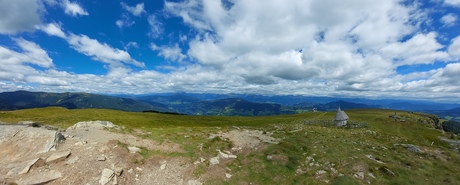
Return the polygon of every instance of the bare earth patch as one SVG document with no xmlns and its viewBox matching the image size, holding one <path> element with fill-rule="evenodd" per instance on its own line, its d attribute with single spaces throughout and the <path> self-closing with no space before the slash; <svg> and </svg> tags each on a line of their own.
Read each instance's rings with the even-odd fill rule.
<svg viewBox="0 0 460 185">
<path fill-rule="evenodd" d="M 263 131 L 259 130 L 250 130 L 246 129 L 240 130 L 241 129 L 236 129 L 225 133 L 211 134 L 211 137 L 219 137 L 223 138 L 228 139 L 233 143 L 236 148 L 245 149 L 255 149 L 261 145 L 261 143 L 263 143 L 278 144 L 279 140 L 275 138 L 271 137 L 272 133 L 267 133 Z"/>
<path fill-rule="evenodd" d="M 0 136 L 0 174 L 9 174 L 0 178 L 0 184 L 12 182 L 19 184 L 38 184 L 42 183 L 53 184 L 200 184 L 199 179 L 193 179 L 192 172 L 195 167 L 188 158 L 178 157 L 156 156 L 138 163 L 142 157 L 139 153 L 130 153 L 126 147 L 118 143 L 123 143 L 129 146 L 141 147 L 151 150 L 155 150 L 165 153 L 175 152 L 180 153 L 184 152 L 180 145 L 170 142 L 161 144 L 156 141 L 138 138 L 131 135 L 116 133 L 105 130 L 105 126 L 97 125 L 100 123 L 96 123 L 80 127 L 72 127 L 61 133 L 66 137 L 65 142 L 55 143 L 55 138 L 58 131 L 42 128 L 29 127 L 25 125 L 2 125 Z"/>
</svg>

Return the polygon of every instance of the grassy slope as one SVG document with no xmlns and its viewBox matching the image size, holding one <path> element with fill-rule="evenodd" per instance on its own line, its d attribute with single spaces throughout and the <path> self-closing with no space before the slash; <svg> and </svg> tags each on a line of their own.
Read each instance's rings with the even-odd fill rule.
<svg viewBox="0 0 460 185">
<path fill-rule="evenodd" d="M 269 145 L 262 151 L 238 154 L 238 158 L 232 162 L 226 165 L 234 176 L 223 183 L 238 184 L 242 182 L 261 184 L 322 184 L 327 180 L 334 184 L 365 184 L 369 183 L 376 184 L 460 184 L 460 178 L 457 174 L 460 169 L 460 158 L 458 152 L 451 150 L 449 145 L 437 139 L 443 134 L 427 125 L 421 123 L 429 118 L 403 112 L 398 112 L 399 116 L 407 117 L 407 122 L 395 122 L 387 117 L 395 112 L 388 110 L 373 110 L 367 109 L 346 111 L 352 121 L 363 121 L 369 123 L 369 128 L 348 129 L 302 124 L 304 120 L 332 119 L 336 113 L 330 112 L 304 113 L 305 114 L 258 117 L 225 117 L 173 115 L 149 113 L 137 113 L 96 109 L 69 110 L 61 108 L 46 108 L 42 109 L 31 109 L 0 113 L 0 121 L 7 122 L 15 122 L 25 120 L 32 120 L 65 128 L 79 121 L 96 120 L 107 120 L 124 127 L 126 131 L 131 132 L 135 129 L 141 129 L 150 133 L 142 136 L 161 141 L 167 140 L 182 144 L 187 154 L 168 154 L 172 155 L 185 155 L 195 160 L 201 157 L 208 157 L 215 156 L 215 149 L 231 149 L 231 142 L 220 140 L 208 140 L 209 133 L 231 130 L 231 126 L 242 126 L 253 129 L 263 130 L 269 132 L 275 131 L 274 136 L 283 139 L 279 145 Z M 413 144 L 418 146 L 425 152 L 420 154 L 411 152 L 397 144 Z M 351 177 L 359 171 L 366 172 L 363 180 Z M 197 166 L 197 176 L 207 170 L 207 165 Z M 286 160 L 267 160 L 267 155 L 279 156 Z M 370 155 L 384 163 L 384 165 L 365 156 Z M 146 156 L 159 154 L 154 151 L 146 151 Z M 327 171 L 326 175 L 316 175 L 319 170 Z M 198 144 L 203 144 L 203 152 L 198 149 Z M 295 174 L 296 170 L 301 170 L 304 174 Z M 338 173 L 334 175 L 332 168 L 336 169 Z M 373 174 L 376 178 L 370 178 L 369 173 Z M 390 174 L 386 169 L 390 170 L 395 175 Z M 311 156 L 315 161 L 307 159 Z M 345 175 L 340 178 L 339 173 Z"/>
</svg>

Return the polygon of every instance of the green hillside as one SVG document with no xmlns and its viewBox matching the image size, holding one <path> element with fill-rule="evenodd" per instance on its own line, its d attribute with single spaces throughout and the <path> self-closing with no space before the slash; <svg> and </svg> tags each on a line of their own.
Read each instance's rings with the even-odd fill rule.
<svg viewBox="0 0 460 185">
<path fill-rule="evenodd" d="M 334 118 L 336 112 L 311 112 L 300 114 L 256 117 L 194 116 L 131 112 L 97 109 L 87 109 L 69 110 L 64 108 L 52 107 L 45 108 L 0 112 L 0 121 L 10 123 L 27 120 L 31 120 L 41 123 L 66 128 L 79 121 L 96 120 L 106 120 L 122 127 L 121 132 L 133 134 L 162 142 L 166 141 L 180 144 L 187 151 L 183 153 L 165 153 L 143 150 L 142 155 L 147 159 L 156 155 L 175 157 L 189 157 L 191 163 L 202 157 L 209 157 L 216 154 L 216 149 L 231 150 L 232 144 L 228 140 L 216 139 L 209 139 L 210 134 L 239 129 L 259 130 L 281 140 L 278 144 L 265 144 L 256 150 L 246 150 L 235 153 L 239 158 L 220 164 L 233 173 L 232 178 L 228 179 L 207 176 L 205 184 L 372 184 L 460 184 L 460 155 L 458 149 L 439 139 L 440 136 L 458 141 L 458 136 L 443 133 L 433 128 L 434 120 L 424 115 L 397 111 L 398 120 L 388 117 L 396 111 L 375 109 L 363 109 L 347 110 L 351 123 L 361 123 L 359 128 L 334 128 L 329 121 Z M 196 166 L 194 174 L 198 177 L 215 170 L 205 163 Z"/>
<path fill-rule="evenodd" d="M 110 96 L 86 93 L 57 93 L 39 92 L 17 91 L 15 92 L 6 92 L 0 93 L 0 110 L 12 110 L 32 108 L 37 108 L 53 106 L 65 107 L 70 109 L 93 108 L 109 109 L 140 112 L 146 110 L 155 110 L 163 112 L 168 112 L 169 110 L 160 104 L 150 104 L 136 100 L 125 98 L 114 97 Z"/>
</svg>

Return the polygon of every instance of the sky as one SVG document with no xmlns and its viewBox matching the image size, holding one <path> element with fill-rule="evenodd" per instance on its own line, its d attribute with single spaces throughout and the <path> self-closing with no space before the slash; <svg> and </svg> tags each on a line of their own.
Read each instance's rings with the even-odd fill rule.
<svg viewBox="0 0 460 185">
<path fill-rule="evenodd" d="M 129 1 L 106 0 L 0 0 L 0 92 L 21 90 L 53 92 L 81 92 L 105 94 L 144 94 L 169 92 L 253 94 L 380 98 L 400 98 L 460 102 L 460 0 L 388 0 L 380 1 L 358 0 L 172 0 Z"/>
</svg>

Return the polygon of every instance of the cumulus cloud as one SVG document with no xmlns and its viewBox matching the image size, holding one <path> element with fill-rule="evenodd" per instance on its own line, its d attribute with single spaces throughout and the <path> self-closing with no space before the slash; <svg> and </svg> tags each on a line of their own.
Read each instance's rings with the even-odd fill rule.
<svg viewBox="0 0 460 185">
<path fill-rule="evenodd" d="M 66 14 L 69 15 L 76 17 L 77 16 L 84 16 L 89 15 L 89 13 L 81 7 L 78 3 L 74 2 L 70 2 L 69 0 L 62 0 L 61 5 L 63 7 Z"/>
<path fill-rule="evenodd" d="M 137 5 L 135 6 L 129 6 L 123 2 L 121 2 L 121 6 L 124 7 L 122 8 L 129 12 L 133 15 L 136 16 L 140 16 L 141 14 L 147 12 L 144 9 L 144 3 L 135 4 Z"/>
<path fill-rule="evenodd" d="M 399 39 L 414 32 L 420 19 L 420 13 L 415 11 L 413 7 L 407 6 L 391 1 L 378 4 L 362 0 L 358 0 L 351 2 L 323 1 L 319 2 L 299 1 L 284 2 L 272 1 L 261 4 L 255 4 L 251 1 L 235 1 L 232 7 L 225 7 L 220 1 L 196 0 L 190 0 L 183 2 L 165 2 L 165 8 L 168 12 L 181 18 L 187 24 L 201 33 L 189 43 L 188 55 L 200 64 L 215 66 L 225 71 L 244 76 L 247 82 L 276 83 L 274 79 L 299 80 L 310 78 L 315 78 L 333 80 L 361 80 L 365 77 L 380 76 L 371 74 L 373 72 L 381 73 L 377 67 L 386 66 L 392 71 L 391 60 L 386 60 L 381 56 L 373 55 L 390 43 L 398 43 Z M 394 52 L 392 57 L 397 57 Z M 389 75 L 388 72 L 381 75 Z"/>
<path fill-rule="evenodd" d="M 5 0 L 0 0 L 0 34 L 14 34 L 26 31 L 34 31 L 36 26 L 42 24 L 41 15 L 44 11 L 43 7 L 38 1 L 34 0 L 17 0 L 13 1 Z"/>
<path fill-rule="evenodd" d="M 460 83 L 458 79 L 460 78 L 460 72 L 459 74 L 460 68 L 460 63 L 453 63 L 449 64 L 444 68 L 442 72 L 442 76 L 449 78 L 456 81 L 459 86 L 460 84 Z"/>
<path fill-rule="evenodd" d="M 46 51 L 36 44 L 36 43 L 25 40 L 21 38 L 17 38 L 19 39 L 14 39 L 14 40 L 23 51 L 24 56 L 18 57 L 23 60 L 21 60 L 21 61 L 32 64 L 35 64 L 41 67 L 48 68 L 52 67 L 54 66 L 52 60 L 48 55 Z"/>
<path fill-rule="evenodd" d="M 25 81 L 26 75 L 34 74 L 38 73 L 36 69 L 33 66 L 41 67 L 46 69 L 55 68 L 52 59 L 48 56 L 47 52 L 34 42 L 28 41 L 22 38 L 16 38 L 12 40 L 17 44 L 21 51 L 15 51 L 5 47 L 0 46 L 0 61 L 2 61 L 2 65 L 0 65 L 0 79 L 5 80 L 21 81 Z"/>
<path fill-rule="evenodd" d="M 442 16 L 440 20 L 444 25 L 449 27 L 455 25 L 455 24 L 458 19 L 458 18 L 455 14 L 451 13 L 450 13 L 446 15 L 443 16 L 443 18 Z"/>
<path fill-rule="evenodd" d="M 452 39 L 451 41 L 451 45 L 448 48 L 448 53 L 454 57 L 454 58 L 459 59 L 460 57 L 460 36 L 456 36 L 458 37 Z"/>
<path fill-rule="evenodd" d="M 384 54 L 394 60 L 396 66 L 406 65 L 427 64 L 431 64 L 435 61 L 448 59 L 449 57 L 448 53 L 440 50 L 444 48 L 444 46 L 438 43 L 436 39 L 436 32 L 431 32 L 427 34 L 418 34 L 414 36 L 408 40 L 404 42 L 398 42 L 390 44 L 381 49 Z"/>
<path fill-rule="evenodd" d="M 237 88 L 241 91 L 252 91 L 265 89 L 270 93 L 302 94 L 304 90 L 310 94 L 339 93 L 348 96 L 360 95 L 371 96 L 384 96 L 390 92 L 395 96 L 409 96 L 424 90 L 428 80 L 435 81 L 437 72 L 412 73 L 401 75 L 395 71 L 398 66 L 409 65 L 432 64 L 436 61 L 449 61 L 452 55 L 457 55 L 457 40 L 453 40 L 447 52 L 447 47 L 438 42 L 438 32 L 422 32 L 420 25 L 429 19 L 426 12 L 419 8 L 419 4 L 404 4 L 397 1 L 387 1 L 377 4 L 366 0 L 340 1 L 327 0 L 323 1 L 268 1 L 263 3 L 235 0 L 230 5 L 222 4 L 222 1 L 200 0 L 187 0 L 182 2 L 165 2 L 165 9 L 169 14 L 181 18 L 183 22 L 199 34 L 190 38 L 187 52 L 188 58 L 194 61 L 204 69 L 216 71 L 231 80 L 225 80 L 226 88 Z M 446 17 L 442 20 L 447 24 L 453 22 Z M 438 89 L 427 89 L 428 92 L 437 93 Z M 153 49 L 159 50 L 159 46 L 154 45 Z M 317 91 L 307 88 L 321 89 Z"/>
<path fill-rule="evenodd" d="M 119 65 L 121 61 L 122 63 L 134 65 L 140 67 L 145 67 L 145 64 L 137 61 L 130 56 L 128 52 L 116 48 L 112 48 L 112 47 L 105 43 L 101 43 L 94 39 L 92 39 L 85 35 L 80 35 L 70 34 L 67 40 L 71 47 L 77 51 L 85 55 L 92 57 L 96 60 L 104 62 L 108 64 L 115 65 Z"/>
<path fill-rule="evenodd" d="M 200 10 L 203 6 L 202 2 L 198 0 L 187 0 L 183 2 L 175 2 L 165 1 L 165 10 L 170 13 L 177 16 L 181 17 L 184 22 L 195 28 L 203 30 L 210 30 L 211 28 L 207 21 Z M 215 2 L 219 3 L 219 0 Z M 220 7 L 219 9 L 216 10 L 220 10 Z"/>
<path fill-rule="evenodd" d="M 134 60 L 127 51 L 131 48 L 142 47 L 140 42 L 129 42 L 119 49 L 82 34 L 74 34 L 69 31 L 64 32 L 58 23 L 43 24 L 39 29 L 50 35 L 64 38 L 72 48 L 80 53 L 107 64 L 108 71 L 105 75 L 77 74 L 55 70 L 46 57 L 46 52 L 38 46 L 20 40 L 16 42 L 21 51 L 17 51 L 4 47 L 0 47 L 0 58 L 18 65 L 1 65 L 0 71 L 23 71 L 23 73 L 0 72 L 0 79 L 11 79 L 6 82 L 0 81 L 0 88 L 18 88 L 27 89 L 32 88 L 51 91 L 79 91 L 105 93 L 139 93 L 183 91 L 227 93 L 237 92 L 267 94 L 291 94 L 319 96 L 400 97 L 460 97 L 458 74 L 460 64 L 456 60 L 460 58 L 460 36 L 452 39 L 448 45 L 443 45 L 444 34 L 421 26 L 422 22 L 431 20 L 423 8 L 418 7 L 421 3 L 402 3 L 402 1 L 384 1 L 377 3 L 366 0 L 352 0 L 348 1 L 326 0 L 321 1 L 291 0 L 282 1 L 272 0 L 261 2 L 242 0 L 232 0 L 230 4 L 212 0 L 187 0 L 178 2 L 165 2 L 164 10 L 166 14 L 165 18 L 178 18 L 190 29 L 180 33 L 173 33 L 161 38 L 169 21 L 161 22 L 157 14 L 147 15 L 142 3 L 131 7 L 122 2 L 121 7 L 126 10 L 115 24 L 121 28 L 133 25 L 135 16 L 145 16 L 149 25 L 147 32 L 151 39 L 161 40 L 164 45 L 151 44 L 149 49 L 166 60 L 165 64 L 178 61 L 181 65 L 165 66 L 161 64 L 155 69 L 167 69 L 166 72 L 144 69 L 140 71 L 131 69 L 130 65 L 144 67 L 144 63 Z M 426 71 L 398 74 L 398 67 L 433 64 L 435 62 L 446 62 L 446 66 Z M 439 20 L 447 26 L 458 20 L 454 14 L 448 14 Z M 166 37 L 177 37 L 178 43 L 168 42 Z M 37 87 L 27 86 L 26 82 L 45 84 Z M 61 0 L 45 0 L 49 4 L 65 2 Z M 445 0 L 445 4 L 455 5 L 457 1 Z M 26 63 L 33 58 L 36 64 Z M 98 89 L 90 88 L 97 85 Z"/>
<path fill-rule="evenodd" d="M 159 51 L 158 56 L 160 56 L 166 59 L 171 61 L 182 62 L 186 57 L 183 53 L 182 55 L 182 50 L 177 44 L 173 46 L 157 46 L 156 44 L 152 43 L 151 42 L 150 48 L 154 51 Z"/>
</svg>

